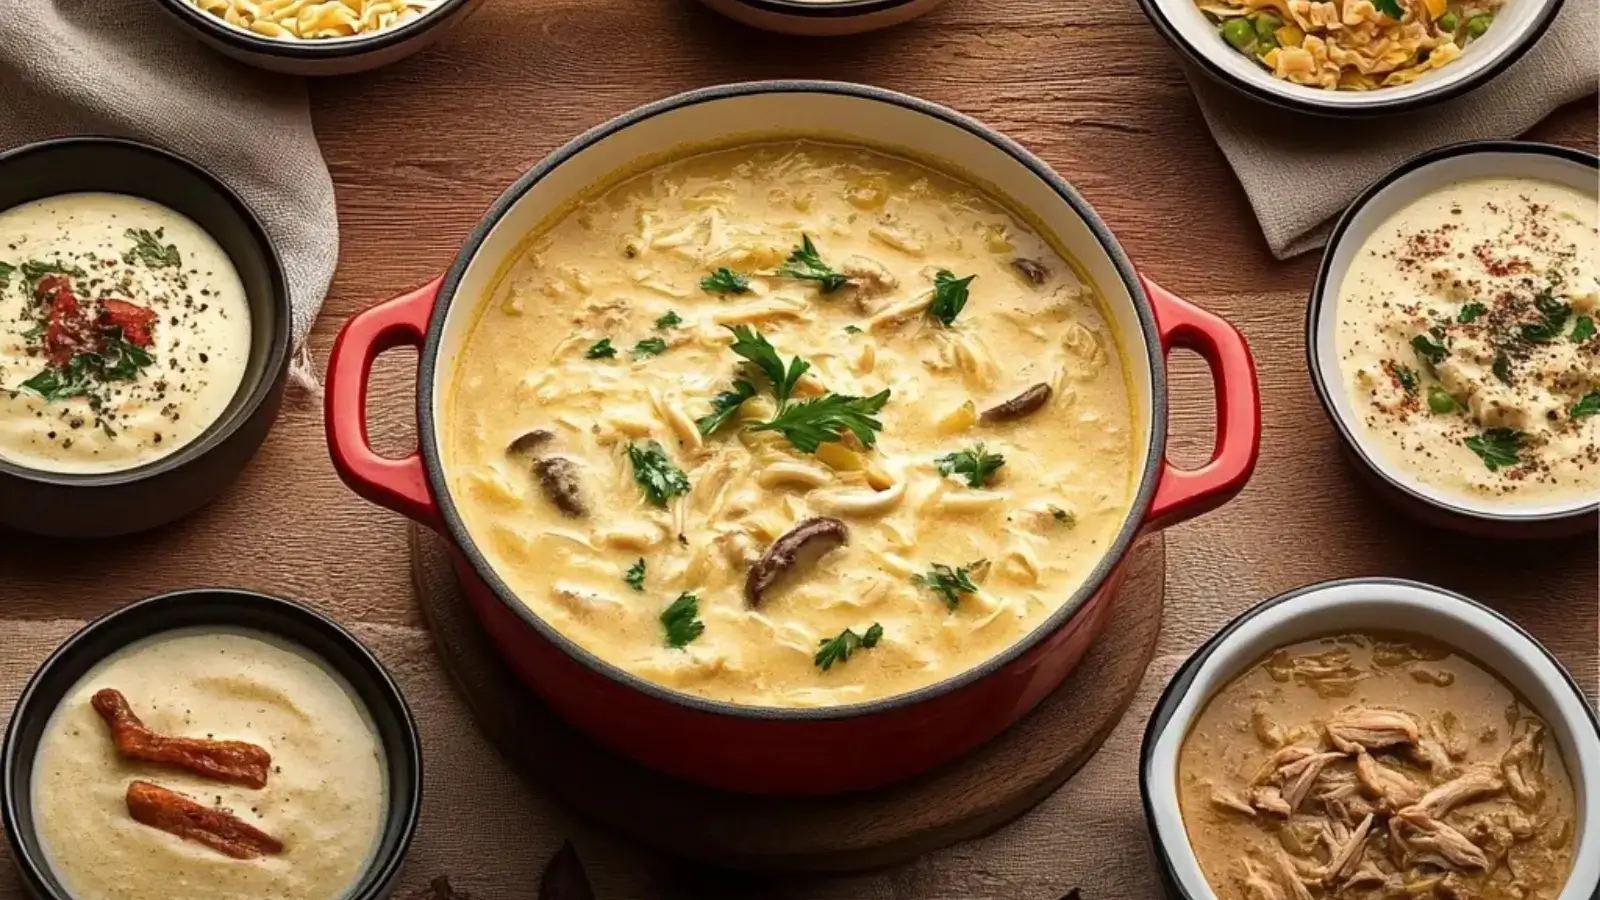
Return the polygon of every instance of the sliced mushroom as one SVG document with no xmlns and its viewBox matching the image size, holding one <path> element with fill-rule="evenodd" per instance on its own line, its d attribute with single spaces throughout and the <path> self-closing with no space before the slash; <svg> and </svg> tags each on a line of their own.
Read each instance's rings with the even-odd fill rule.
<svg viewBox="0 0 1600 900">
<path fill-rule="evenodd" d="M 546 429 L 534 429 L 523 434 L 511 442 L 508 447 L 508 452 L 516 454 L 531 454 L 550 442 L 555 438 L 554 432 Z"/>
<path fill-rule="evenodd" d="M 1026 280 L 1033 285 L 1041 287 L 1050 277 L 1049 270 L 1042 264 L 1036 260 L 1018 257 L 1012 261 L 1013 268 Z"/>
<path fill-rule="evenodd" d="M 848 541 L 848 528 L 841 520 L 828 517 L 815 517 L 801 522 L 776 540 L 748 573 L 745 588 L 745 597 L 749 607 L 758 608 L 764 602 L 764 593 L 784 576 L 803 563 L 812 561 Z"/>
<path fill-rule="evenodd" d="M 981 413 L 980 420 L 986 423 L 1017 420 L 1028 416 L 1042 408 L 1052 398 L 1053 390 L 1049 384 L 1039 383 L 1029 388 L 1017 396 Z"/>
<path fill-rule="evenodd" d="M 577 463 L 563 457 L 550 457 L 537 460 L 533 463 L 533 469 L 547 498 L 568 517 L 580 517 L 587 514 L 587 508 L 582 496 L 580 468 Z"/>
</svg>

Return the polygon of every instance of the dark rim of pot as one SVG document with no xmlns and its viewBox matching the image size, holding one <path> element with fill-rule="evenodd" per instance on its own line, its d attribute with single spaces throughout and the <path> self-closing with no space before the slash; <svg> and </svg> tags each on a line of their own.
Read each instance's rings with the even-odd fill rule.
<svg viewBox="0 0 1600 900">
<path fill-rule="evenodd" d="M 414 19 L 396 27 L 364 36 L 321 40 L 289 41 L 272 39 L 233 27 L 214 14 L 204 11 L 189 0 L 159 0 L 168 12 L 204 34 L 234 48 L 253 54 L 293 60 L 322 61 L 352 58 L 400 45 L 452 18 L 456 10 L 476 0 L 446 0 Z"/>
<path fill-rule="evenodd" d="M 734 3 L 772 14 L 803 18 L 828 19 L 872 15 L 912 4 L 920 0 L 836 0 L 829 2 L 798 0 L 732 0 Z"/>
<path fill-rule="evenodd" d="M 1490 616 L 1528 640 L 1555 668 L 1586 714 L 1596 734 L 1600 737 L 1600 721 L 1586 694 L 1563 664 L 1535 637 L 1511 619 L 1479 601 L 1437 586 L 1413 580 L 1387 577 L 1361 577 L 1327 581 L 1303 586 L 1263 601 L 1238 615 L 1200 646 L 1175 672 L 1155 706 L 1147 724 L 1141 747 L 1139 770 L 1140 795 L 1150 838 L 1161 866 L 1163 880 L 1181 900 L 1206 900 L 1188 891 L 1178 880 L 1171 853 L 1158 832 L 1150 781 L 1155 745 L 1172 723 L 1173 715 L 1207 660 L 1242 626 L 1264 612 L 1310 594 L 1347 586 L 1394 586 L 1418 589 L 1449 598 Z M 1176 803 L 1176 798 L 1162 798 L 1164 803 Z"/>
<path fill-rule="evenodd" d="M 211 613 L 171 627 L 133 628 L 140 640 L 193 627 L 241 627 L 277 637 L 323 661 L 349 683 L 370 718 L 377 718 L 373 707 L 379 704 L 398 726 L 398 739 L 388 739 L 380 732 L 377 739 L 384 750 L 387 801 L 384 822 L 379 831 L 379 848 L 354 883 L 363 887 L 347 900 L 378 900 L 387 894 L 398 876 L 420 820 L 423 785 L 423 756 L 416 722 L 397 684 L 376 657 L 356 638 L 331 618 L 297 602 L 251 591 L 222 588 L 206 588 L 172 592 L 136 601 L 91 621 L 61 643 L 38 668 L 18 698 L 0 752 L 0 818 L 20 873 L 32 891 L 45 900 L 71 900 L 63 891 L 55 890 L 48 863 L 30 850 L 22 835 L 22 816 L 17 794 L 9 789 L 23 758 L 19 744 L 24 725 L 53 715 L 59 700 L 46 709 L 35 708 L 40 693 L 54 693 L 56 670 L 82 652 L 81 647 L 99 633 L 133 620 L 170 615 L 173 608 L 215 606 Z M 230 606 L 255 606 L 264 616 L 292 624 L 279 630 L 258 625 L 260 618 L 230 615 Z M 398 760 L 410 769 L 411 777 L 402 783 L 404 797 L 389 792 Z M 313 633 L 320 644 L 333 647 L 341 659 L 312 650 L 299 635 Z M 374 689 L 372 697 L 364 695 L 348 672 L 357 670 Z M 31 768 L 38 745 L 28 746 L 26 761 Z M 107 657 L 102 655 L 85 663 L 84 674 Z M 63 695 L 77 681 L 58 685 Z"/>
<path fill-rule="evenodd" d="M 1462 142 L 1431 150 L 1412 158 L 1368 186 L 1344 211 L 1330 235 L 1309 298 L 1305 330 L 1306 360 L 1317 397 L 1342 440 L 1364 466 L 1388 486 L 1417 501 L 1450 514 L 1480 522 L 1512 525 L 1571 520 L 1595 515 L 1600 509 L 1600 499 L 1583 506 L 1536 515 L 1485 512 L 1466 508 L 1423 493 L 1399 481 L 1373 459 L 1364 444 L 1339 413 L 1330 387 L 1324 377 L 1318 340 L 1323 307 L 1336 298 L 1338 285 L 1328 285 L 1334 258 L 1345 239 L 1363 239 L 1367 236 L 1350 232 L 1359 211 L 1398 180 L 1424 167 L 1457 157 L 1488 153 L 1550 156 L 1600 170 L 1600 157 L 1578 150 L 1537 142 L 1488 140 Z"/>
<path fill-rule="evenodd" d="M 276 306 L 276 326 L 271 334 L 251 333 L 252 349 L 270 340 L 267 362 L 258 381 L 252 386 L 242 382 L 239 391 L 249 390 L 244 402 L 230 414 L 218 419 L 193 440 L 168 456 L 134 468 L 99 474 L 78 474 L 41 471 L 0 459 L 0 477 L 13 477 L 47 485 L 90 488 L 123 485 L 160 476 L 191 463 L 223 444 L 256 415 L 273 390 L 279 373 L 287 366 L 291 336 L 292 310 L 286 276 L 279 253 L 258 217 L 239 195 L 217 177 L 187 158 L 162 148 L 129 139 L 106 136 L 81 136 L 45 140 L 0 153 L 0 177 L 9 163 L 22 157 L 79 147 L 115 147 L 120 150 L 157 157 L 173 165 L 221 196 L 245 225 L 267 261 L 273 283 L 273 301 Z M 137 190 L 120 191 L 138 197 Z"/>
<path fill-rule="evenodd" d="M 1280 95 L 1230 73 L 1199 48 L 1191 45 L 1165 15 L 1158 0 L 1138 0 L 1147 17 L 1168 43 L 1211 78 L 1252 98 L 1282 109 L 1326 117 L 1349 118 L 1373 116 L 1414 110 L 1443 102 L 1476 89 L 1499 75 L 1520 59 L 1544 34 L 1562 7 L 1564 0 L 1548 0 L 1540 16 L 1506 52 L 1502 58 L 1473 75 L 1443 89 L 1422 93 L 1406 99 L 1376 100 L 1358 105 L 1338 106 L 1323 103 L 1314 99 Z M 1218 45 L 1224 52 L 1236 52 L 1218 37 Z M 1381 89 L 1370 93 L 1381 94 Z"/>
<path fill-rule="evenodd" d="M 735 84 L 686 92 L 639 108 L 585 132 L 538 163 L 497 199 L 467 239 L 440 286 L 419 368 L 418 404 L 419 442 L 431 491 L 452 539 L 500 602 L 543 638 L 588 669 L 655 699 L 703 712 L 748 719 L 835 720 L 878 714 L 922 703 L 973 684 L 1023 656 L 1074 617 L 1083 604 L 1099 590 L 1139 534 L 1164 462 L 1167 413 L 1164 357 L 1151 306 L 1136 271 L 1104 223 L 1069 184 L 1025 148 L 972 119 L 941 106 L 889 90 L 842 82 L 783 80 Z M 595 143 L 649 119 L 699 104 L 749 96 L 795 93 L 830 94 L 896 106 L 939 120 L 979 138 L 1026 168 L 1067 204 L 1086 225 L 1117 272 L 1135 310 L 1146 345 L 1151 384 L 1149 451 L 1125 523 L 1091 574 L 1070 599 L 1015 644 L 980 665 L 915 691 L 870 702 L 822 708 L 751 707 L 711 700 L 659 686 L 600 659 L 536 616 L 496 574 L 471 537 L 454 505 L 442 467 L 433 410 L 439 346 L 451 304 L 464 273 L 491 231 L 514 205 L 548 174 Z"/>
</svg>

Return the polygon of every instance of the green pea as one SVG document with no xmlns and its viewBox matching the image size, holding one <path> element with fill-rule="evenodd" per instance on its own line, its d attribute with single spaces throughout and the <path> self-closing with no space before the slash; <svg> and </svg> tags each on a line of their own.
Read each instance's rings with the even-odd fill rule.
<svg viewBox="0 0 1600 900">
<path fill-rule="evenodd" d="M 1253 26 L 1248 19 L 1240 17 L 1228 20 L 1221 28 L 1222 35 L 1227 42 L 1235 48 L 1241 51 L 1248 51 L 1257 39 Z"/>
<path fill-rule="evenodd" d="M 1483 14 L 1468 19 L 1466 23 L 1466 29 L 1469 35 L 1474 38 L 1482 37 L 1487 32 L 1493 20 L 1493 15 L 1489 14 Z"/>
<path fill-rule="evenodd" d="M 1269 13 L 1263 13 L 1256 16 L 1253 21 L 1255 34 L 1261 41 L 1272 41 L 1276 46 L 1275 31 L 1283 25 L 1281 18 Z"/>
<path fill-rule="evenodd" d="M 1453 11 L 1448 11 L 1438 18 L 1437 23 L 1441 30 L 1448 33 L 1452 33 L 1456 31 L 1459 26 L 1459 16 Z"/>
<path fill-rule="evenodd" d="M 1441 386 L 1436 384 L 1429 387 L 1428 396 L 1429 409 L 1436 414 L 1445 414 L 1455 411 L 1457 405 L 1453 396 Z"/>
</svg>

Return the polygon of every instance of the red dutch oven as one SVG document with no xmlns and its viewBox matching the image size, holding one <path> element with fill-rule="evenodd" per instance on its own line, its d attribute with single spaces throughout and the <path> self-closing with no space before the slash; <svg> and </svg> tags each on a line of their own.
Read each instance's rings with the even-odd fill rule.
<svg viewBox="0 0 1600 900">
<path fill-rule="evenodd" d="M 882 89 L 827 82 L 761 82 L 694 91 L 641 108 L 582 135 L 533 168 L 498 199 L 443 277 L 350 318 L 334 346 L 327 373 L 326 427 L 335 468 L 357 494 L 443 533 L 450 541 L 464 590 L 498 649 L 538 696 L 603 745 L 670 775 L 726 790 L 771 793 L 831 793 L 877 786 L 930 769 L 976 747 L 1025 715 L 1072 671 L 1103 625 L 1124 575 L 1123 559 L 1138 536 L 1214 509 L 1241 491 L 1253 470 L 1259 449 L 1260 409 L 1253 361 L 1243 337 L 1230 324 L 1142 279 L 1094 211 L 1068 184 L 1018 144 L 951 110 Z M 1032 633 L 985 664 L 918 691 L 870 703 L 819 709 L 746 708 L 682 694 L 642 680 L 596 657 L 566 638 L 517 599 L 481 554 L 456 509 L 443 467 L 439 429 L 455 358 L 503 262 L 540 222 L 640 159 L 747 136 L 820 135 L 935 158 L 1006 199 L 1067 251 L 1098 290 L 1122 351 L 1142 440 L 1130 513 L 1088 582 Z M 1198 469 L 1179 470 L 1164 459 L 1168 406 L 1165 356 L 1178 347 L 1201 355 L 1214 373 L 1217 415 L 1214 457 Z M 420 350 L 417 417 L 420 450 L 402 458 L 381 458 L 369 445 L 364 409 L 370 371 L 378 354 L 404 344 Z"/>
</svg>

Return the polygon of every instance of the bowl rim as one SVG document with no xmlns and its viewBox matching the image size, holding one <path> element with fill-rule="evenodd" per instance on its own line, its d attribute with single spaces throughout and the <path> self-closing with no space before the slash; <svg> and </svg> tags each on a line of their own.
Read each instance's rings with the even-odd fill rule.
<svg viewBox="0 0 1600 900">
<path fill-rule="evenodd" d="M 684 709 L 747 721 L 837 721 L 879 715 L 921 704 L 971 686 L 1026 655 L 1068 624 L 1108 582 L 1145 529 L 1145 517 L 1158 485 L 1166 449 L 1167 387 L 1164 356 L 1152 305 L 1139 276 L 1119 242 L 1083 197 L 1039 158 L 1009 138 L 971 118 L 943 106 L 902 93 L 861 84 L 819 80 L 770 80 L 735 83 L 683 92 L 637 108 L 586 131 L 539 161 L 497 198 L 467 237 L 440 283 L 418 368 L 417 413 L 419 445 L 429 487 L 451 542 L 495 598 L 538 637 L 590 672 L 645 696 Z M 443 331 L 462 279 L 492 230 L 532 188 L 565 162 L 598 142 L 644 121 L 699 104 L 757 95 L 824 94 L 898 107 L 965 131 L 1022 166 L 1084 223 L 1126 289 L 1145 344 L 1151 380 L 1148 454 L 1131 495 L 1126 520 L 1088 577 L 1065 603 L 1008 648 L 978 665 L 916 690 L 875 700 L 838 706 L 794 708 L 740 705 L 673 690 L 637 676 L 591 653 L 521 604 L 481 553 L 457 510 L 444 473 L 433 406 Z"/>
<path fill-rule="evenodd" d="M 1411 579 L 1379 576 L 1334 579 L 1303 585 L 1254 604 L 1230 620 L 1202 643 L 1175 671 L 1153 707 L 1145 728 L 1139 753 L 1138 774 L 1141 803 L 1151 843 L 1164 880 L 1180 900 L 1215 900 L 1216 890 L 1203 881 L 1212 896 L 1192 894 L 1178 878 L 1171 851 L 1158 825 L 1157 803 L 1151 783 L 1151 772 L 1158 743 L 1170 728 L 1190 726 L 1203 705 L 1188 720 L 1180 721 L 1175 716 L 1201 669 L 1232 636 L 1253 619 L 1280 606 L 1315 595 L 1351 588 L 1399 589 L 1423 594 L 1445 605 L 1453 605 L 1486 618 L 1524 640 L 1555 671 L 1560 683 L 1551 685 L 1552 691 L 1563 686 L 1577 701 L 1575 706 L 1582 710 L 1596 738 L 1600 741 L 1600 715 L 1566 667 L 1544 644 L 1508 616 L 1486 604 L 1446 588 Z M 1568 761 L 1569 774 L 1577 781 L 1581 759 Z M 1600 821 L 1600 808 L 1585 810 L 1589 820 Z M 1176 806 L 1176 798 L 1161 797 L 1161 806 Z M 1218 689 L 1240 673 L 1234 671 L 1218 682 Z M 1294 614 L 1283 625 L 1291 624 L 1301 613 Z M 1582 721 L 1570 723 L 1574 731 L 1581 727 Z M 1493 641 L 1503 644 L 1505 639 L 1490 635 Z M 1368 599 L 1382 601 L 1386 598 L 1376 594 Z"/>
<path fill-rule="evenodd" d="M 1387 467 L 1374 459 L 1364 443 L 1337 409 L 1333 389 L 1325 380 L 1319 344 L 1323 308 L 1330 302 L 1337 302 L 1337 289 L 1330 290 L 1333 261 L 1344 241 L 1357 237 L 1352 230 L 1355 219 L 1366 206 L 1399 180 L 1426 167 L 1464 156 L 1487 154 L 1508 154 L 1552 157 L 1600 171 L 1600 155 L 1548 143 L 1510 140 L 1473 140 L 1446 145 L 1414 156 L 1367 186 L 1340 216 L 1329 236 L 1313 283 L 1307 308 L 1304 338 L 1308 370 L 1317 398 L 1342 441 L 1363 467 L 1389 487 L 1416 501 L 1448 514 L 1483 523 L 1519 525 L 1568 521 L 1595 515 L 1600 509 L 1600 497 L 1586 504 L 1534 513 L 1492 512 L 1457 505 L 1441 497 L 1427 494 L 1393 476 Z"/>
<path fill-rule="evenodd" d="M 873 15 L 928 0 L 809 0 L 723 0 L 767 13 L 798 18 L 833 19 Z"/>
<path fill-rule="evenodd" d="M 1214 81 L 1225 85 L 1253 99 L 1281 109 L 1334 118 L 1357 118 L 1412 111 L 1456 98 L 1480 87 L 1501 74 L 1522 58 L 1546 32 L 1563 6 L 1566 0 L 1539 0 L 1545 4 L 1543 10 L 1507 48 L 1502 57 L 1471 75 L 1441 88 L 1420 92 L 1408 98 L 1384 100 L 1381 89 L 1366 93 L 1376 99 L 1358 104 L 1329 104 L 1314 96 L 1289 95 L 1270 91 L 1232 73 L 1216 62 L 1204 48 L 1192 45 L 1162 11 L 1160 0 L 1137 0 L 1154 27 L 1171 46 Z M 1219 41 L 1216 47 L 1225 48 L 1226 44 Z"/>
<path fill-rule="evenodd" d="M 46 139 L 0 153 L 0 173 L 17 159 L 80 148 L 105 148 L 153 157 L 176 168 L 220 195 L 250 232 L 252 241 L 262 250 L 272 284 L 271 301 L 276 308 L 276 324 L 270 335 L 251 331 L 252 352 L 262 342 L 270 342 L 262 375 L 237 409 L 211 423 L 200 435 L 170 454 L 136 467 L 100 473 L 53 472 L 32 468 L 0 457 L 0 479 L 15 478 L 45 486 L 75 488 L 115 487 L 156 479 L 197 461 L 221 447 L 257 415 L 274 390 L 278 377 L 288 367 L 293 313 L 286 271 L 279 250 L 253 209 L 225 182 L 187 157 L 148 143 L 110 135 L 87 135 Z M 111 191 L 141 197 L 135 190 Z"/>
<path fill-rule="evenodd" d="M 159 0 L 160 4 L 171 14 L 209 38 L 217 40 L 243 52 L 293 60 L 333 60 L 350 58 L 400 45 L 448 19 L 461 8 L 478 0 L 443 0 L 414 19 L 397 26 L 372 33 L 335 38 L 289 41 L 275 39 L 253 33 L 230 25 L 218 16 L 201 9 L 189 0 Z"/>
<path fill-rule="evenodd" d="M 23 722 L 39 715 L 52 715 L 57 705 L 41 711 L 35 708 L 36 696 L 46 688 L 52 672 L 98 632 L 122 622 L 157 613 L 171 606 L 215 604 L 220 600 L 257 604 L 299 620 L 338 645 L 345 658 L 371 678 L 389 709 L 400 724 L 401 738 L 397 746 L 380 741 L 387 760 L 403 756 L 413 768 L 405 798 L 391 798 L 390 813 L 399 808 L 402 814 L 400 832 L 388 854 L 376 854 L 367 861 L 355 883 L 371 878 L 369 887 L 345 900 L 380 900 L 400 872 L 421 819 L 424 765 L 419 728 L 402 691 L 386 668 L 362 642 L 332 618 L 302 603 L 260 592 L 233 588 L 192 588 L 159 594 L 135 601 L 90 620 L 66 637 L 39 665 L 16 700 L 0 748 L 0 820 L 23 883 L 46 900 L 72 900 L 64 894 L 50 889 L 43 875 L 51 866 L 31 852 L 21 839 L 18 797 L 7 788 L 13 773 L 22 761 L 17 739 Z M 253 629 L 277 637 L 320 658 L 292 634 Z M 147 638 L 193 626 L 181 626 L 151 631 Z M 380 848 L 384 835 L 393 833 L 385 822 L 379 830 Z M 225 615 L 217 620 L 219 627 L 228 625 Z"/>
</svg>

